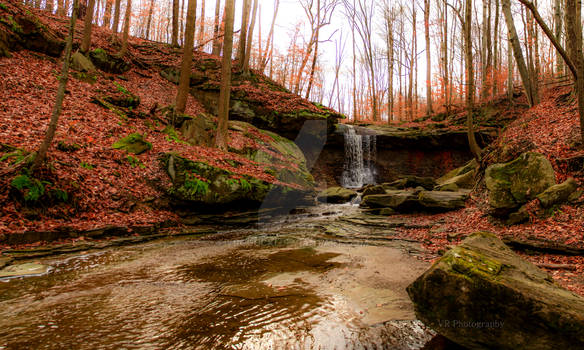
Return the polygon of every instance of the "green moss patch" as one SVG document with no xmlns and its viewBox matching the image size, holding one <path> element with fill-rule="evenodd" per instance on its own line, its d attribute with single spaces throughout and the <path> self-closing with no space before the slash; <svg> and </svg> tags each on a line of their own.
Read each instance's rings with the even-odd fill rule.
<svg viewBox="0 0 584 350">
<path fill-rule="evenodd" d="M 134 133 L 127 136 L 116 142 L 112 146 L 112 148 L 117 149 L 125 150 L 130 153 L 138 155 L 146 152 L 152 149 L 152 144 L 144 139 L 143 135 L 136 133 Z"/>
</svg>

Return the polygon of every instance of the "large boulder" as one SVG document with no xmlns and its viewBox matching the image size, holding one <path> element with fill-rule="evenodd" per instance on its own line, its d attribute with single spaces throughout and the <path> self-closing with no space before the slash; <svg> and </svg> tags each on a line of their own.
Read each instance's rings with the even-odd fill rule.
<svg viewBox="0 0 584 350">
<path fill-rule="evenodd" d="M 317 199 L 318 201 L 326 203 L 333 203 L 337 204 L 346 203 L 350 201 L 357 196 L 357 192 L 352 190 L 340 187 L 330 187 L 323 191 L 318 194 Z"/>
<path fill-rule="evenodd" d="M 555 184 L 555 175 L 553 167 L 547 158 L 541 154 L 530 152 L 521 155 L 516 159 L 508 163 L 501 163 L 492 165 L 487 168 L 485 175 L 486 185 L 489 191 L 489 203 L 494 214 L 498 216 L 506 216 L 529 201 L 536 198 L 536 196 Z"/>
<path fill-rule="evenodd" d="M 96 69 L 92 62 L 85 56 L 81 53 L 78 51 L 71 56 L 71 68 L 74 70 L 81 72 L 93 73 Z"/>
<path fill-rule="evenodd" d="M 193 161 L 172 153 L 166 153 L 160 158 L 172 181 L 172 187 L 168 189 L 168 194 L 174 199 L 176 204 L 183 204 L 188 206 L 192 209 L 210 210 L 217 209 L 225 210 L 225 205 L 230 205 L 230 209 L 246 208 L 263 206 L 278 207 L 305 203 L 311 188 L 301 188 L 291 187 L 284 184 L 275 184 L 250 176 L 238 176 L 230 171 L 217 167 L 201 161 Z M 264 203 L 267 199 L 271 203 Z"/>
<path fill-rule="evenodd" d="M 453 177 L 446 180 L 442 182 L 438 182 L 438 185 L 434 189 L 438 191 L 457 191 L 460 189 L 472 189 L 474 185 L 474 181 L 475 171 L 469 171 L 467 172 Z"/>
<path fill-rule="evenodd" d="M 121 74 L 125 73 L 130 70 L 131 66 L 128 64 L 121 58 L 110 54 L 103 49 L 97 48 L 89 53 L 89 56 L 94 65 L 99 69 L 107 73 L 116 74 Z"/>
<path fill-rule="evenodd" d="M 361 206 L 374 209 L 385 208 L 390 208 L 398 212 L 405 213 L 420 211 L 437 212 L 456 210 L 464 207 L 465 203 L 468 198 L 468 192 L 451 192 L 431 191 L 409 190 L 388 190 L 385 194 L 381 194 L 365 196 L 361 202 Z"/>
<path fill-rule="evenodd" d="M 406 289 L 413 302 L 417 317 L 428 326 L 455 342 L 470 349 L 584 349 L 584 299 L 558 286 L 549 275 L 517 255 L 492 233 L 476 233 L 464 240 L 462 244 L 449 251 L 428 270 Z"/>
<path fill-rule="evenodd" d="M 369 195 L 364 197 L 360 206 L 374 209 L 381 208 L 389 208 L 401 212 L 406 212 L 413 211 L 419 208 L 418 197 L 418 193 L 413 191 L 399 190 L 390 190 L 383 194 Z"/>
<path fill-rule="evenodd" d="M 572 194 L 578 189 L 578 184 L 572 177 L 564 182 L 550 187 L 546 190 L 537 196 L 538 199 L 542 207 L 549 208 L 555 205 L 564 203 L 569 199 Z"/>
</svg>

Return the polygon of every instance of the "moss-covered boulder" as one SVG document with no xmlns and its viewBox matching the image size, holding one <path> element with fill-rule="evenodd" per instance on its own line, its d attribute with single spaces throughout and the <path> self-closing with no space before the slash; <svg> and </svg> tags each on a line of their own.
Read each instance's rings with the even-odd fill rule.
<svg viewBox="0 0 584 350">
<path fill-rule="evenodd" d="M 457 191 L 460 189 L 469 189 L 473 188 L 474 184 L 474 180 L 475 170 L 469 171 L 460 175 L 455 176 L 438 184 L 434 189 L 438 191 Z"/>
<path fill-rule="evenodd" d="M 245 157 L 264 166 L 267 172 L 275 176 L 277 180 L 286 183 L 294 184 L 304 188 L 308 188 L 313 189 L 315 180 L 307 168 L 306 161 L 303 153 L 295 143 L 288 139 L 270 131 L 259 129 L 249 123 L 238 121 L 230 121 L 229 126 L 230 129 L 244 134 L 255 142 L 254 146 L 244 145 L 240 147 L 231 147 L 230 151 L 240 154 Z"/>
<path fill-rule="evenodd" d="M 472 172 L 473 176 L 478 165 L 475 159 L 473 159 L 471 160 L 461 167 L 452 170 L 447 173 L 436 180 L 437 184 L 441 185 L 446 183 L 453 178 Z"/>
<path fill-rule="evenodd" d="M 107 73 L 116 74 L 121 74 L 125 73 L 130 70 L 131 66 L 127 63 L 121 58 L 110 54 L 103 49 L 97 48 L 89 53 L 89 56 L 94 65 L 99 69 Z"/>
<path fill-rule="evenodd" d="M 564 182 L 550 187 L 546 190 L 537 196 L 538 199 L 542 207 L 549 208 L 555 205 L 561 204 L 566 202 L 570 197 L 578 188 L 578 184 L 572 177 Z"/>
<path fill-rule="evenodd" d="M 176 204 L 185 204 L 197 209 L 211 210 L 215 209 L 228 210 L 248 209 L 261 206 L 270 194 L 269 200 L 274 201 L 268 206 L 285 206 L 305 201 L 309 189 L 299 189 L 284 185 L 276 185 L 254 177 L 237 175 L 230 171 L 199 161 L 190 160 L 171 153 L 165 153 L 161 159 L 162 163 L 172 180 L 172 187 L 168 189 L 168 194 L 175 199 Z"/>
<path fill-rule="evenodd" d="M 121 139 L 113 144 L 111 148 L 124 150 L 130 153 L 138 155 L 148 151 L 152 149 L 152 144 L 144 139 L 144 136 L 138 133 L 133 133 Z"/>
<path fill-rule="evenodd" d="M 345 203 L 349 202 L 357 196 L 357 192 L 352 190 L 340 187 L 330 187 L 325 190 L 320 192 L 317 197 L 317 200 L 321 202 L 328 203 L 338 204 Z"/>
<path fill-rule="evenodd" d="M 363 197 L 370 195 L 379 194 L 385 194 L 386 190 L 383 186 L 384 185 L 368 185 L 364 187 L 362 194 Z"/>
<path fill-rule="evenodd" d="M 487 168 L 485 175 L 485 179 L 489 194 L 489 203 L 495 216 L 506 216 L 547 189 L 555 184 L 555 175 L 554 170 L 550 162 L 544 155 L 537 153 L 530 152 L 523 154 L 516 159 L 508 163 L 501 163 L 492 165 Z"/>
<path fill-rule="evenodd" d="M 74 70 L 81 72 L 93 73 L 96 69 L 92 62 L 85 56 L 78 51 L 71 56 L 71 68 Z"/>
<path fill-rule="evenodd" d="M 121 84 L 114 82 L 115 90 L 111 91 L 108 95 L 103 98 L 106 102 L 118 107 L 127 108 L 130 110 L 137 108 L 140 105 L 141 101 L 140 97 L 134 94 Z"/>
<path fill-rule="evenodd" d="M 406 289 L 413 302 L 417 317 L 428 326 L 449 339 L 470 349 L 584 349 L 584 299 L 558 286 L 549 275 L 518 256 L 492 233 L 476 233 L 464 240 L 461 245 L 449 251 L 428 270 Z"/>
</svg>

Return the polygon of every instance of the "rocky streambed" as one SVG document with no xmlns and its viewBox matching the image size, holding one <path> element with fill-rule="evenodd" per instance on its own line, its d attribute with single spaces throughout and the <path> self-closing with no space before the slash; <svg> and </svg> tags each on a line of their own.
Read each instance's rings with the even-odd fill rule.
<svg viewBox="0 0 584 350">
<path fill-rule="evenodd" d="M 16 262 L 11 268 L 16 271 L 25 264 L 36 269 L 33 277 L 6 276 L 0 284 L 0 349 L 43 348 L 115 349 L 120 348 L 157 348 L 317 349 L 421 349 L 434 337 L 434 333 L 417 320 L 405 288 L 430 266 L 421 257 L 425 254 L 418 243 L 396 239 L 385 225 L 376 225 L 376 217 L 360 214 L 356 206 L 348 205 L 321 205 L 299 214 L 264 223 L 259 228 L 224 231 L 205 236 L 162 239 L 141 244 Z"/>
</svg>

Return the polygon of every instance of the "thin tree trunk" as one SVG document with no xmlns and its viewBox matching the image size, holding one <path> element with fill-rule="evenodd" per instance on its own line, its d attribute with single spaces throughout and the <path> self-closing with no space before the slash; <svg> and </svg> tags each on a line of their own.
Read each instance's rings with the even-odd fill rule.
<svg viewBox="0 0 584 350">
<path fill-rule="evenodd" d="M 154 5 L 155 0 L 151 0 L 149 8 L 147 24 L 146 31 L 146 39 L 150 40 L 150 31 L 152 20 Z"/>
<path fill-rule="evenodd" d="M 62 108 L 66 87 L 67 86 L 72 46 L 75 30 L 75 26 L 77 18 L 78 0 L 74 0 L 72 14 L 70 20 L 68 37 L 67 38 L 65 52 L 61 74 L 59 77 L 59 84 L 55 103 L 53 111 L 45 137 L 34 160 L 32 168 L 32 172 L 35 171 L 46 161 L 48 150 L 54 138 Z"/>
<path fill-rule="evenodd" d="M 239 38 L 239 42 L 237 54 L 238 65 L 238 69 L 243 69 L 246 52 L 246 46 L 248 28 L 249 22 L 250 7 L 251 0 L 243 0 L 243 6 L 242 19 L 241 30 Z"/>
<path fill-rule="evenodd" d="M 499 66 L 498 68 L 499 59 L 498 54 L 499 56 L 499 0 L 495 0 L 495 12 L 494 37 L 494 43 L 493 48 L 494 52 L 493 57 L 492 82 L 492 97 L 494 98 L 498 93 L 498 82 Z"/>
<path fill-rule="evenodd" d="M 279 8 L 280 0 L 276 0 L 275 4 L 274 13 L 271 25 L 266 44 L 265 49 L 264 51 L 266 56 L 261 59 L 260 68 L 259 66 L 261 73 L 265 70 L 268 60 L 268 51 L 271 52 L 273 51 L 273 45 L 274 27 L 276 20 Z M 270 56 L 271 59 L 271 53 L 269 56 Z"/>
<path fill-rule="evenodd" d="M 171 45 L 175 47 L 179 46 L 178 42 L 179 24 L 179 0 L 173 0 L 172 15 L 172 39 Z M 189 7 L 190 5 L 190 0 L 189 2 Z M 187 13 L 187 17 L 188 19 L 188 15 Z"/>
<path fill-rule="evenodd" d="M 253 36 L 254 29 L 256 21 L 256 17 L 258 5 L 258 0 L 254 0 L 253 4 L 253 8 L 249 30 L 247 42 L 247 46 L 245 51 L 245 55 L 243 65 L 243 75 L 249 75 L 251 50 L 252 50 Z M 261 47 L 261 42 L 260 45 Z"/>
<path fill-rule="evenodd" d="M 467 114 L 467 132 L 470 150 L 477 161 L 480 161 L 480 155 L 481 151 L 475 138 L 473 122 L 474 96 L 475 89 L 472 56 L 472 38 L 471 34 L 472 22 L 472 0 L 465 0 L 464 36 L 465 40 L 464 46 L 466 67 L 467 90 L 466 92 Z"/>
<path fill-rule="evenodd" d="M 132 0 L 127 0 L 127 4 L 124 19 L 123 33 L 122 40 L 122 45 L 119 54 L 120 57 L 124 56 L 127 52 L 128 46 L 129 30 L 131 23 L 131 18 Z"/>
<path fill-rule="evenodd" d="M 311 68 L 309 78 L 309 82 L 305 97 L 307 99 L 309 99 L 310 93 L 312 88 L 314 77 L 318 56 L 320 25 L 321 21 L 320 17 L 321 9 L 321 1 L 317 0 L 317 17 L 316 24 L 317 26 L 315 36 L 315 48 Z"/>
<path fill-rule="evenodd" d="M 391 12 L 387 13 L 386 24 L 388 39 L 388 58 L 387 56 L 388 64 L 388 123 L 392 123 L 390 122 L 393 121 L 394 97 L 393 84 L 394 75 L 393 77 L 394 69 L 394 42 L 393 31 L 394 13 L 393 9 L 386 9 Z"/>
<path fill-rule="evenodd" d="M 507 87 L 507 92 L 509 101 L 513 101 L 514 88 L 513 85 L 513 57 L 511 40 L 509 35 L 508 33 L 507 48 L 507 60 L 508 66 Z"/>
<path fill-rule="evenodd" d="M 572 60 L 576 68 L 578 77 L 575 81 L 575 87 L 578 103 L 578 109 L 580 121 L 580 130 L 582 143 L 584 140 L 584 58 L 582 54 L 582 33 L 581 10 L 581 0 L 566 0 L 565 6 L 565 19 L 567 38 L 567 43 Z"/>
<path fill-rule="evenodd" d="M 87 54 L 91 46 L 92 26 L 93 15 L 95 7 L 95 0 L 89 0 L 87 9 L 87 13 L 85 18 L 84 27 L 83 38 L 80 50 L 83 54 Z"/>
<path fill-rule="evenodd" d="M 562 0 L 554 0 L 554 21 L 555 39 L 559 42 L 561 42 L 562 30 Z M 563 72 L 564 68 L 563 65 L 563 61 L 560 55 L 556 55 L 556 72 L 558 73 Z"/>
<path fill-rule="evenodd" d="M 513 18 L 511 13 L 510 0 L 502 0 L 502 9 L 507 26 L 509 38 L 512 46 L 515 59 L 527 97 L 530 106 L 534 106 L 535 102 L 532 90 L 532 86 L 527 66 L 526 66 L 519 40 L 515 27 Z"/>
<path fill-rule="evenodd" d="M 113 0 L 105 0 L 107 1 L 106 3 L 104 16 L 103 21 L 103 27 L 108 28 L 109 28 L 111 20 Z"/>
<path fill-rule="evenodd" d="M 353 59 L 352 63 L 353 79 L 353 89 L 352 93 L 353 97 L 353 122 L 357 122 L 357 112 L 356 81 L 356 48 L 355 33 L 355 29 L 356 23 L 353 15 L 351 30 L 352 34 L 352 49 Z M 355 8 L 355 0 L 353 0 L 353 8 Z"/>
<path fill-rule="evenodd" d="M 222 150 L 227 150 L 228 140 L 228 121 L 230 105 L 231 81 L 232 52 L 233 44 L 234 0 L 226 0 L 225 12 L 226 14 L 225 28 L 224 45 L 224 50 L 222 65 L 222 75 L 219 100 L 218 102 L 219 106 L 218 124 L 215 145 Z"/>
<path fill-rule="evenodd" d="M 120 14 L 121 0 L 115 0 L 113 25 L 112 26 L 113 33 L 118 33 Z"/>
<path fill-rule="evenodd" d="M 205 38 L 205 0 L 202 0 L 201 10 L 200 27 L 198 35 L 198 45 L 203 45 Z"/>
<path fill-rule="evenodd" d="M 175 112 L 178 114 L 184 114 L 188 97 L 193 54 L 194 40 L 195 17 L 196 5 L 196 0 L 188 0 L 187 17 L 185 34 L 183 55 L 182 60 L 180 77 L 176 100 L 176 105 Z"/>
<path fill-rule="evenodd" d="M 432 102 L 432 95 L 431 72 L 431 64 L 430 41 L 430 30 L 429 26 L 430 6 L 430 0 L 424 0 L 424 19 L 425 33 L 426 55 L 426 100 L 427 106 L 426 111 L 427 115 L 431 115 L 433 113 Z"/>
<path fill-rule="evenodd" d="M 213 45 L 212 54 L 216 56 L 220 56 L 221 48 L 219 36 L 219 28 L 220 12 L 220 8 L 221 0 L 216 0 L 215 12 L 214 25 L 213 36 L 214 34 L 213 41 Z"/>
</svg>

